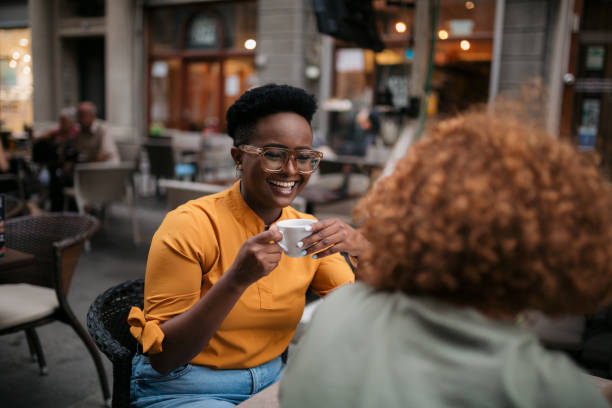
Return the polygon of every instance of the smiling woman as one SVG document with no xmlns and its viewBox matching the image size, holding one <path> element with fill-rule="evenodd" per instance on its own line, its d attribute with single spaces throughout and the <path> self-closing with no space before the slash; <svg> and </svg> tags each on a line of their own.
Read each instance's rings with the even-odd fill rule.
<svg viewBox="0 0 612 408">
<path fill-rule="evenodd" d="M 321 297 L 354 279 L 350 267 L 337 252 L 344 251 L 356 257 L 369 245 L 360 233 L 340 220 L 326 220 L 311 224 L 313 234 L 296 245 L 302 249 L 302 257 L 294 258 L 284 255 L 278 243 L 283 238 L 274 223 L 286 219 L 314 219 L 289 207 L 317 167 L 323 154 L 312 150 L 312 131 L 310 122 L 316 109 L 315 99 L 300 88 L 271 84 L 247 91 L 227 111 L 227 131 L 234 140 L 231 155 L 241 173 L 240 180 L 227 190 L 188 202 L 168 214 L 154 236 L 147 263 L 144 312 L 134 307 L 128 319 L 141 346 L 133 361 L 133 407 L 151 406 L 157 403 L 182 405 L 196 403 L 201 407 L 227 407 L 235 405 L 280 379 L 284 366 L 281 356 L 291 340 L 304 308 L 306 291 L 310 288 Z M 257 373 L 258 380 L 254 382 L 252 373 Z"/>
</svg>

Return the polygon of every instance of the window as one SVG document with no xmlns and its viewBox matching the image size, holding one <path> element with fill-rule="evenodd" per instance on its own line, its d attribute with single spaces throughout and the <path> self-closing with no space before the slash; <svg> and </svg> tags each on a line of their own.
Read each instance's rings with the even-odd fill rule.
<svg viewBox="0 0 612 408">
<path fill-rule="evenodd" d="M 24 126 L 31 125 L 33 120 L 32 105 L 32 65 L 30 29 L 1 29 L 0 34 L 0 123 L 2 132 L 9 132 L 15 135 L 24 132 Z"/>
</svg>

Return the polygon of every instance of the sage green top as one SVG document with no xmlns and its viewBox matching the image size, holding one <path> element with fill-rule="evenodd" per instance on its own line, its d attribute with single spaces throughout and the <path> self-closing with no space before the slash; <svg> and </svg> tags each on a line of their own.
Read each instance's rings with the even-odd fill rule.
<svg viewBox="0 0 612 408">
<path fill-rule="evenodd" d="M 288 363 L 281 382 L 279 395 L 281 406 L 294 408 L 307 407 L 516 407 L 609 407 L 595 384 L 564 355 L 544 349 L 533 334 L 513 324 L 489 319 L 475 310 L 397 293 L 379 292 L 360 282 L 339 288 L 328 296 L 317 309 L 309 327 L 297 346 L 291 350 Z"/>
</svg>

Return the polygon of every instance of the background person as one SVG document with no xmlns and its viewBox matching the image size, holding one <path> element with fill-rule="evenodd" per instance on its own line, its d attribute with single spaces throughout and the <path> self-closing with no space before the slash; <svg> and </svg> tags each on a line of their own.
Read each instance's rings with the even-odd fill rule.
<svg viewBox="0 0 612 408">
<path fill-rule="evenodd" d="M 75 111 L 74 107 L 66 107 L 60 112 L 58 120 L 58 127 L 37 137 L 34 141 L 32 155 L 35 162 L 42 164 L 46 167 L 48 174 L 49 197 L 51 206 L 51 211 L 64 211 L 64 187 L 68 187 L 73 185 L 73 176 L 74 164 L 76 163 L 78 154 L 76 148 L 76 136 L 78 132 L 78 128 L 75 124 Z"/>
<path fill-rule="evenodd" d="M 153 237 L 146 269 L 144 312 L 134 307 L 128 319 L 132 332 L 142 346 L 133 359 L 133 407 L 161 406 L 231 407 L 278 380 L 285 365 L 280 356 L 289 344 L 302 314 L 308 287 L 321 296 L 354 279 L 353 273 L 339 251 L 358 256 L 368 244 L 358 232 L 339 219 L 327 220 L 312 224 L 313 236 L 304 246 L 305 258 L 288 258 L 276 243 L 283 237 L 273 224 L 279 220 L 314 217 L 295 210 L 289 206 L 307 183 L 320 158 L 312 149 L 312 130 L 310 125 L 316 106 L 314 98 L 301 89 L 285 85 L 270 84 L 247 91 L 227 111 L 227 131 L 234 140 L 231 154 L 241 175 L 240 180 L 223 192 L 187 202 L 168 214 Z M 309 255 L 318 250 L 317 258 Z"/>
<path fill-rule="evenodd" d="M 79 103 L 77 111 L 77 119 L 80 127 L 76 137 L 76 146 L 79 162 L 106 162 L 119 164 L 120 160 L 117 147 L 113 138 L 108 132 L 103 123 L 97 119 L 97 110 L 95 106 L 92 102 L 87 101 Z"/>
<path fill-rule="evenodd" d="M 609 304 L 612 291 L 612 190 L 593 165 L 570 146 L 518 120 L 496 118 L 483 113 L 473 113 L 440 123 L 428 136 L 412 146 L 390 177 L 381 180 L 359 204 L 354 215 L 372 246 L 361 256 L 357 270 L 358 283 L 335 290 L 317 309 L 305 335 L 291 355 L 280 386 L 280 402 L 283 407 L 539 407 L 604 407 L 609 405 L 592 381 L 563 354 L 544 349 L 534 334 L 515 324 L 517 314 L 527 310 L 539 310 L 551 316 L 589 313 Z"/>
</svg>

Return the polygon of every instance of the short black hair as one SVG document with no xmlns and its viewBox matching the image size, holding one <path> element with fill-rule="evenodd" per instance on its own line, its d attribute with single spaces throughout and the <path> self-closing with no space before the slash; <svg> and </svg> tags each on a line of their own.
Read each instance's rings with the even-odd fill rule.
<svg viewBox="0 0 612 408">
<path fill-rule="evenodd" d="M 303 117 L 310 124 L 317 107 L 316 98 L 302 89 L 288 85 L 281 85 L 272 83 L 248 90 L 235 101 L 226 112 L 227 133 L 233 138 L 235 147 L 247 143 L 252 135 L 256 124 L 261 118 L 272 114 L 284 112 L 293 112 Z"/>
</svg>

